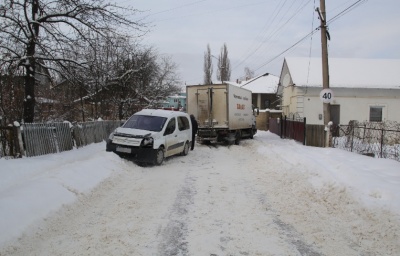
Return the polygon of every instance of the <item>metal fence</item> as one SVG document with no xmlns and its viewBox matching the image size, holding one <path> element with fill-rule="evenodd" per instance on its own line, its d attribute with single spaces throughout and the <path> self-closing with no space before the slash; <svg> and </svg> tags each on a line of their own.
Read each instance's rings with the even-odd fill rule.
<svg viewBox="0 0 400 256">
<path fill-rule="evenodd" d="M 344 149 L 349 151 L 380 158 L 388 158 L 400 161 L 400 123 L 391 121 L 379 123 L 380 122 L 364 122 L 360 123 L 356 121 L 352 121 L 347 125 L 340 125 L 338 128 L 338 137 L 333 137 L 333 147 Z"/>
<path fill-rule="evenodd" d="M 55 153 L 73 149 L 73 140 L 71 136 L 70 128 L 68 123 L 49 123 L 47 124 L 31 123 L 29 124 L 24 124 L 23 127 L 22 132 L 24 143 L 25 148 L 26 156 L 37 156 L 47 154 Z"/>
<path fill-rule="evenodd" d="M 55 153 L 71 150 L 75 147 L 78 148 L 93 143 L 97 143 L 106 139 L 113 130 L 121 125 L 121 121 L 98 121 L 94 122 L 77 123 L 73 125 L 70 123 L 41 123 L 23 124 L 20 129 L 17 127 L 1 127 L 0 139 L 1 143 L 0 152 L 0 157 L 18 157 L 25 156 L 29 157 Z"/>
</svg>

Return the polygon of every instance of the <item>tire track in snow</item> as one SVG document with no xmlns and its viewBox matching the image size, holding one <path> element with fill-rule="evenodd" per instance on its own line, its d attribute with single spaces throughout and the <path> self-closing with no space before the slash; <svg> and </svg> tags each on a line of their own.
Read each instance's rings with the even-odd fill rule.
<svg viewBox="0 0 400 256">
<path fill-rule="evenodd" d="M 273 223 L 279 227 L 281 233 L 285 238 L 288 243 L 294 246 L 296 251 L 301 255 L 312 256 L 316 256 L 323 255 L 314 248 L 314 246 L 306 242 L 304 237 L 297 231 L 295 227 L 289 224 L 284 222 L 280 217 L 279 219 L 280 214 L 273 208 L 269 201 L 267 196 L 271 196 L 262 191 L 261 191 L 254 185 L 252 193 L 256 194 L 258 198 L 261 205 L 267 206 L 266 211 L 271 213 L 273 217 Z M 242 155 L 243 158 L 251 158 L 252 154 L 256 153 L 258 142 L 252 143 L 242 143 L 242 146 L 248 148 L 249 150 L 243 152 L 250 153 L 248 156 Z M 252 167 L 260 170 L 266 169 L 272 170 L 275 168 L 285 168 L 284 165 L 275 166 L 270 164 L 267 169 L 266 167 L 264 162 L 258 162 Z M 271 156 L 275 158 L 279 156 L 277 156 Z"/>
<path fill-rule="evenodd" d="M 191 172 L 188 172 L 183 185 L 178 193 L 170 214 L 168 217 L 170 220 L 165 228 L 161 232 L 162 236 L 162 240 L 159 246 L 159 255 L 163 255 L 167 256 L 174 255 L 189 255 L 188 248 L 188 243 L 187 239 L 188 229 L 187 221 L 189 208 L 193 203 L 193 197 L 196 192 L 194 184 L 196 180 L 195 178 L 190 176 Z"/>
</svg>

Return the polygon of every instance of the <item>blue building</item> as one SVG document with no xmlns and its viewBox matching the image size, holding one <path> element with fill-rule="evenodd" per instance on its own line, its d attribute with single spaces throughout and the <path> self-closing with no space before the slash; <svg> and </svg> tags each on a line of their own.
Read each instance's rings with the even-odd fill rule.
<svg viewBox="0 0 400 256">
<path fill-rule="evenodd" d="M 161 103 L 163 109 L 171 109 L 183 111 L 186 111 L 186 92 L 181 92 L 181 93 L 170 96 L 166 96 L 168 97 Z"/>
</svg>

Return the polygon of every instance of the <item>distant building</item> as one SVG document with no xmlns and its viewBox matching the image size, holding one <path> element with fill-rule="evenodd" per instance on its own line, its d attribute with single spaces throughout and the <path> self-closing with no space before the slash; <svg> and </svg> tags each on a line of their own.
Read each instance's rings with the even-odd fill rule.
<svg viewBox="0 0 400 256">
<path fill-rule="evenodd" d="M 170 96 L 167 96 L 165 100 L 161 102 L 160 101 L 161 107 L 161 108 L 168 109 L 172 109 L 177 110 L 186 111 L 186 92 L 179 92 L 181 93 Z"/>
</svg>

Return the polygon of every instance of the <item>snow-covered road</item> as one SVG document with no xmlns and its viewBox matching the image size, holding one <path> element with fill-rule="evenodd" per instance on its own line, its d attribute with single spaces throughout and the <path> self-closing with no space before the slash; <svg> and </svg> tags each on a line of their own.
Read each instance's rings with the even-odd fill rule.
<svg viewBox="0 0 400 256">
<path fill-rule="evenodd" d="M 253 140 L 243 140 L 240 146 L 214 146 L 199 145 L 185 157 L 174 157 L 167 160 L 162 166 L 140 167 L 130 161 L 115 159 L 113 166 L 114 172 L 89 193 L 76 193 L 76 202 L 68 204 L 27 230 L 21 238 L 0 249 L 0 255 L 204 255 L 391 255 L 400 255 L 399 233 L 400 227 L 398 209 L 378 203 L 372 205 L 358 197 L 354 187 L 329 177 L 330 173 L 321 171 L 321 162 L 338 170 L 354 169 L 352 162 L 378 160 L 342 151 L 333 156 L 352 159 L 348 162 L 332 158 L 332 153 L 339 150 L 304 147 L 292 141 L 282 140 L 272 134 L 260 132 Z M 378 190 L 370 195 L 373 200 L 383 199 Z M 399 166 L 395 161 L 389 163 L 395 169 Z M 100 156 L 108 153 L 101 151 Z"/>
</svg>

